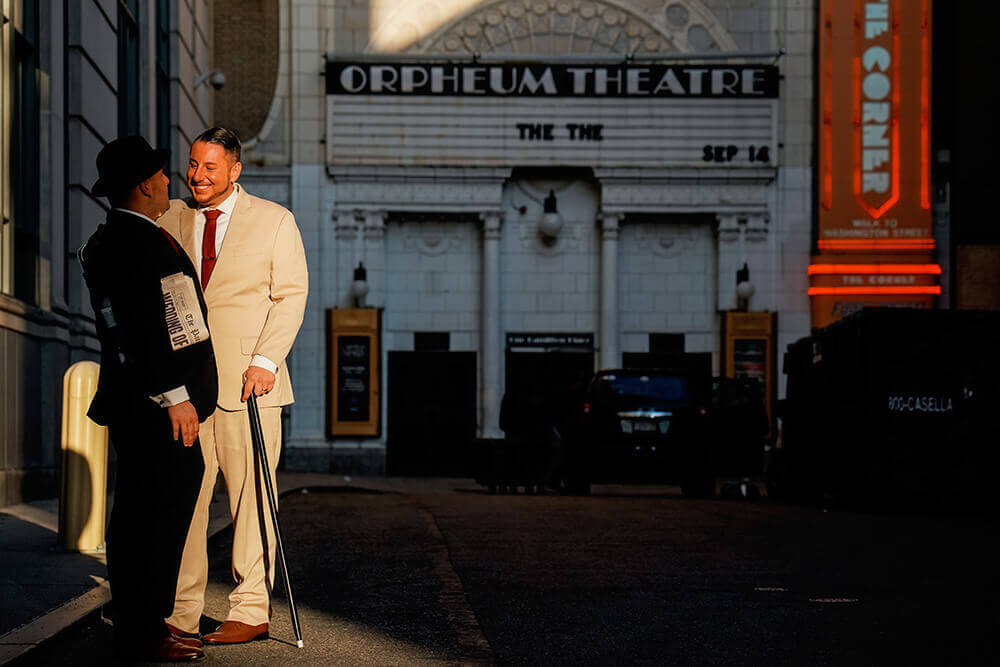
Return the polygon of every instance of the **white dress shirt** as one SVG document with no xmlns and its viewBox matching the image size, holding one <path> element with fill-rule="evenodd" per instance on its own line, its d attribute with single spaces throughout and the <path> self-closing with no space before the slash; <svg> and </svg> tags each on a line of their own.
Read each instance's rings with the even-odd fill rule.
<svg viewBox="0 0 1000 667">
<path fill-rule="evenodd" d="M 241 189 L 240 184 L 234 184 L 234 190 L 226 199 L 217 206 L 198 209 L 195 215 L 194 226 L 194 238 L 198 240 L 196 247 L 198 258 L 196 268 L 200 279 L 201 275 L 202 251 L 206 222 L 204 210 L 217 210 L 221 212 L 216 221 L 215 246 L 215 253 L 218 258 L 222 248 L 225 235 Z M 252 358 L 250 365 L 266 369 L 273 374 L 277 373 L 278 368 L 276 364 L 265 356 L 257 354 Z"/>
</svg>

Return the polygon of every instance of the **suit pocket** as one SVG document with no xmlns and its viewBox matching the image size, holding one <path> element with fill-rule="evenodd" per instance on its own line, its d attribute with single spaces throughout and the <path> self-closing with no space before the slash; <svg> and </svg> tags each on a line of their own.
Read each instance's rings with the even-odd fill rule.
<svg viewBox="0 0 1000 667">
<path fill-rule="evenodd" d="M 241 337 L 241 351 L 244 356 L 251 356 L 257 343 L 257 337 Z"/>
</svg>

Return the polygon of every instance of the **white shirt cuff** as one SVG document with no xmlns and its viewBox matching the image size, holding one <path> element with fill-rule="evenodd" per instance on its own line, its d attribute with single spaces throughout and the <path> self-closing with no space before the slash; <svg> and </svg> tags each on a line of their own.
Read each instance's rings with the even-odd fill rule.
<svg viewBox="0 0 1000 667">
<path fill-rule="evenodd" d="M 171 407 L 190 400 L 189 395 L 185 386 L 181 386 L 172 390 L 165 392 L 162 394 L 150 396 L 151 400 L 161 407 Z"/>
<path fill-rule="evenodd" d="M 266 357 L 258 354 L 253 357 L 250 365 L 259 367 L 269 371 L 276 375 L 278 368 L 276 364 Z"/>
</svg>

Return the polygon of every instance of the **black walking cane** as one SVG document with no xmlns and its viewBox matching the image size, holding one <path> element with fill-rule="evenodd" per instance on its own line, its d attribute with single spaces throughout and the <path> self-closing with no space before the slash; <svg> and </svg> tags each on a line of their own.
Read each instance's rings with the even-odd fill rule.
<svg viewBox="0 0 1000 667">
<path fill-rule="evenodd" d="M 296 608 L 292 592 L 277 514 L 277 501 L 266 452 L 256 396 L 251 392 L 248 400 L 251 435 L 254 447 L 260 457 L 263 470 L 263 476 L 276 542 L 277 553 L 286 587 L 290 615 L 298 649 L 304 646 Z"/>
</svg>

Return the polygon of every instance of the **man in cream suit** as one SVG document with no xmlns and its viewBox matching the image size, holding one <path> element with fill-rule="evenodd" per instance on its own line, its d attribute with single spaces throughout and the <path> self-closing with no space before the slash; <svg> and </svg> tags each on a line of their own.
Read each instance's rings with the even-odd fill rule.
<svg viewBox="0 0 1000 667">
<path fill-rule="evenodd" d="M 236 183 L 241 171 L 239 137 L 226 128 L 210 128 L 197 137 L 192 145 L 187 175 L 191 198 L 172 201 L 169 210 L 158 223 L 177 239 L 198 269 L 205 296 L 219 378 L 218 409 L 200 428 L 206 471 L 184 551 L 173 613 L 167 621 L 170 632 L 179 637 L 198 636 L 208 572 L 207 549 L 208 508 L 219 469 L 223 474 L 234 524 L 232 570 L 236 586 L 230 595 L 230 612 L 220 627 L 203 637 L 205 643 L 239 643 L 267 637 L 270 609 L 269 593 L 274 579 L 275 542 L 251 443 L 246 401 L 252 391 L 257 396 L 270 468 L 273 477 L 280 452 L 280 408 L 293 402 L 292 388 L 285 361 L 303 319 L 307 293 L 307 268 L 303 245 L 293 215 L 281 206 L 250 195 Z"/>
</svg>

